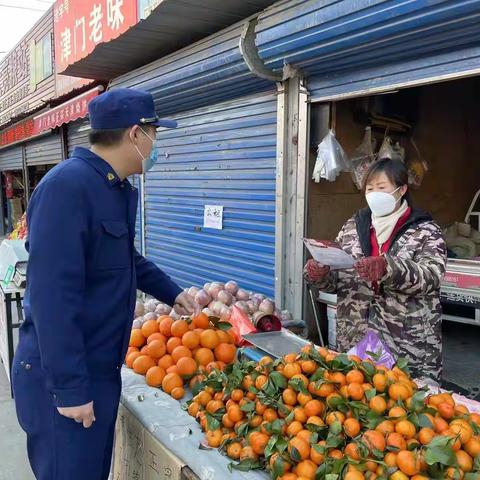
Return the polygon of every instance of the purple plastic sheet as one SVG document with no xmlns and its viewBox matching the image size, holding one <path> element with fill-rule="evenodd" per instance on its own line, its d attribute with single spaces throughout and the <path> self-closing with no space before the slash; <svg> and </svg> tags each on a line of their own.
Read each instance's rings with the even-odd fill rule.
<svg viewBox="0 0 480 480">
<path fill-rule="evenodd" d="M 377 333 L 372 330 L 368 330 L 366 334 L 359 343 L 348 352 L 349 355 L 355 355 L 361 358 L 362 360 L 369 359 L 373 360 L 376 365 L 383 365 L 389 369 L 390 369 L 395 365 L 396 361 L 390 350 L 382 341 Z M 371 357 L 373 353 L 374 357 Z"/>
</svg>

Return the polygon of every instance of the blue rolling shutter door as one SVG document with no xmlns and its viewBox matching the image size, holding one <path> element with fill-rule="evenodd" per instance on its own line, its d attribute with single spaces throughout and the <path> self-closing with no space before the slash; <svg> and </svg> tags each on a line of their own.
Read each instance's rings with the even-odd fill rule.
<svg viewBox="0 0 480 480">
<path fill-rule="evenodd" d="M 23 159 L 22 146 L 16 146 L 0 150 L 0 171 L 19 170 L 23 170 Z"/>
<path fill-rule="evenodd" d="M 139 196 L 135 229 L 135 241 L 134 243 L 135 247 L 139 253 L 142 253 L 142 230 L 141 223 L 142 225 L 141 219 L 142 215 L 141 194 L 142 196 L 141 189 L 142 187 L 141 182 L 141 178 L 138 174 L 133 176 L 129 178 L 130 183 L 138 190 Z"/>
<path fill-rule="evenodd" d="M 194 285 L 200 286 L 209 281 L 237 280 L 243 288 L 274 296 L 275 219 L 276 115 L 276 95 L 264 93 L 180 114 L 175 117 L 179 124 L 176 130 L 163 130 L 158 133 L 159 149 L 159 163 L 146 175 L 145 186 L 146 232 L 146 254 L 177 281 L 183 287 Z M 204 205 L 224 206 L 223 230 L 207 229 L 203 227 Z"/>
<path fill-rule="evenodd" d="M 89 140 L 88 136 L 91 129 L 88 119 L 82 119 L 68 124 L 68 156 L 71 156 L 75 147 L 81 147 L 88 148 L 90 147 Z"/>
</svg>

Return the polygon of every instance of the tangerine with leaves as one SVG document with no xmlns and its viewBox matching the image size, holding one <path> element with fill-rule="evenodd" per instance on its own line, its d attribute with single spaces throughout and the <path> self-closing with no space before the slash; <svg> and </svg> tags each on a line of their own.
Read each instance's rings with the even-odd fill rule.
<svg viewBox="0 0 480 480">
<path fill-rule="evenodd" d="M 294 461 L 307 460 L 310 456 L 310 446 L 308 442 L 302 438 L 296 436 L 288 442 L 288 451 L 291 457 Z"/>
</svg>

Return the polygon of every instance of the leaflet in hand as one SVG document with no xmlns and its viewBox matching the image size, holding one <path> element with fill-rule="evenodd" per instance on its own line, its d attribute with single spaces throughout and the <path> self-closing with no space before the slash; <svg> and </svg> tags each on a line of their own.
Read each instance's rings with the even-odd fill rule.
<svg viewBox="0 0 480 480">
<path fill-rule="evenodd" d="M 353 268 L 355 262 L 352 256 L 343 251 L 339 245 L 334 242 L 326 241 L 321 241 L 310 239 L 304 239 L 304 244 L 309 251 L 313 258 L 315 260 L 323 265 L 329 266 L 333 270 Z"/>
</svg>

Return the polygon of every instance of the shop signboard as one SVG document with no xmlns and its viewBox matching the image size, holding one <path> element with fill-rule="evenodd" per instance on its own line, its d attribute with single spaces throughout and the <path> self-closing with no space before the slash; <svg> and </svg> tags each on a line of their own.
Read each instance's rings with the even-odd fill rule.
<svg viewBox="0 0 480 480">
<path fill-rule="evenodd" d="M 64 0 L 56 0 L 53 12 L 54 24 L 56 70 L 60 73 L 72 64 L 92 53 L 96 46 L 114 39 L 126 31 L 137 22 L 137 0 L 84 0 L 80 1 Z"/>
<path fill-rule="evenodd" d="M 34 122 L 32 117 L 10 127 L 0 131 L 0 148 L 2 148 L 27 139 L 33 136 L 33 130 Z"/>
<path fill-rule="evenodd" d="M 88 112 L 88 103 L 99 94 L 102 88 L 103 87 L 96 87 L 52 109 L 46 111 L 33 118 L 33 134 L 35 135 L 47 130 L 55 128 L 61 125 L 87 116 Z"/>
</svg>

